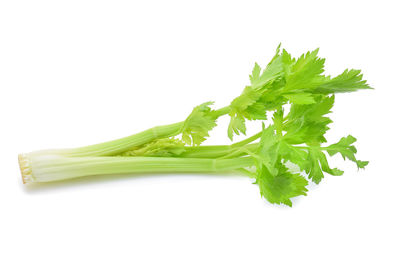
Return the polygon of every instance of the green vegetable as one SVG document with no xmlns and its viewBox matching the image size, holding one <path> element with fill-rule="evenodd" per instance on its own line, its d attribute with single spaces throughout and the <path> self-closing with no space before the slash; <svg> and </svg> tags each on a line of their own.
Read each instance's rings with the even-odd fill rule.
<svg viewBox="0 0 400 269">
<path fill-rule="evenodd" d="M 211 108 L 213 102 L 207 102 L 195 107 L 189 116 L 184 121 L 168 125 L 158 126 L 127 137 L 107 142 L 74 149 L 61 149 L 38 151 L 19 155 L 19 162 L 24 183 L 46 182 L 92 175 L 136 173 L 182 172 L 184 173 L 234 171 L 255 179 L 255 183 L 259 185 L 261 195 L 271 203 L 292 205 L 291 198 L 307 194 L 308 179 L 318 184 L 326 173 L 335 176 L 343 175 L 343 171 L 329 166 L 327 157 L 340 153 L 343 158 L 355 162 L 358 168 L 364 168 L 369 162 L 356 160 L 355 138 L 349 135 L 330 145 L 325 145 L 326 141 L 325 135 L 332 120 L 327 116 L 332 110 L 335 93 L 351 92 L 361 89 L 372 89 L 362 78 L 360 70 L 346 70 L 341 74 L 333 78 L 323 74 L 325 59 L 318 58 L 318 49 L 302 55 L 296 59 L 279 46 L 273 58 L 263 70 L 256 62 L 250 77 L 250 85 L 246 86 L 241 95 L 234 99 L 228 106 L 215 110 Z M 217 125 L 217 118 L 228 114 L 230 121 L 227 133 L 231 141 L 234 135 L 246 134 L 246 122 L 250 120 L 262 120 L 262 131 L 239 142 L 228 145 L 204 146 L 200 145 L 209 136 L 209 132 Z M 273 112 L 273 117 L 268 121 L 269 125 L 265 127 L 268 111 Z"/>
</svg>

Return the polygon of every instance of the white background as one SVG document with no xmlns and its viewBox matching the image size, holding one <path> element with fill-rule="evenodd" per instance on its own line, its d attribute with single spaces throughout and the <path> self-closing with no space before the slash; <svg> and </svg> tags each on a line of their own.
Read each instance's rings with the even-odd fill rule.
<svg viewBox="0 0 400 269">
<path fill-rule="evenodd" d="M 399 18 L 396 1 L 169 1 L 21 1 L 0 1 L 0 149 L 0 268 L 400 268 L 399 173 L 399 133 L 396 129 L 399 122 Z M 375 90 L 337 96 L 329 139 L 332 143 L 347 133 L 357 137 L 358 158 L 371 161 L 367 169 L 358 171 L 352 163 L 343 163 L 339 158 L 332 161 L 346 171 L 342 177 L 329 176 L 318 186 L 311 185 L 308 196 L 295 199 L 293 208 L 271 205 L 260 198 L 258 187 L 245 177 L 208 175 L 135 176 L 90 178 L 67 182 L 36 186 L 22 185 L 17 163 L 18 153 L 47 148 L 75 147 L 121 137 L 154 126 L 183 120 L 193 107 L 205 101 L 214 100 L 217 107 L 226 106 L 246 85 L 254 62 L 267 63 L 279 42 L 294 55 L 319 47 L 321 56 L 327 58 L 326 72 L 335 75 L 347 68 L 360 68 Z M 209 143 L 226 143 L 226 120 L 221 120 Z"/>
</svg>

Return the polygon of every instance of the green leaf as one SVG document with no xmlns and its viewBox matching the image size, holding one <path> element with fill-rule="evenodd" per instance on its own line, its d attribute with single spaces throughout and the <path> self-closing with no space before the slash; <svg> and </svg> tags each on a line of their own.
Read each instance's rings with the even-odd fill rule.
<svg viewBox="0 0 400 269">
<path fill-rule="evenodd" d="M 283 125 L 284 117 L 284 113 L 283 108 L 279 108 L 281 109 L 277 109 L 275 113 L 274 113 L 272 118 L 274 126 L 275 129 L 278 136 L 281 137 L 282 135 Z"/>
<path fill-rule="evenodd" d="M 362 80 L 363 76 L 360 70 L 351 69 L 351 70 L 346 69 L 343 73 L 331 79 L 328 76 L 324 83 L 318 86 L 315 92 L 327 94 L 333 93 L 337 93 L 352 92 L 361 89 L 373 89 L 367 84 L 366 80 Z"/>
<path fill-rule="evenodd" d="M 216 125 L 216 116 L 213 112 L 210 107 L 214 102 L 206 102 L 194 108 L 193 110 L 184 123 L 182 131 L 182 139 L 186 144 L 191 145 L 198 145 L 205 141 L 209 134 L 208 132 L 213 129 Z"/>
<path fill-rule="evenodd" d="M 290 90 L 301 89 L 314 89 L 324 81 L 324 77 L 320 75 L 324 72 L 324 65 L 325 59 L 319 58 L 318 55 L 318 49 L 315 50 L 302 55 L 287 69 L 287 73 L 285 89 L 286 91 Z M 291 63 L 291 61 L 288 62 Z"/>
<path fill-rule="evenodd" d="M 290 75 L 291 69 L 293 65 L 296 61 L 296 59 L 291 56 L 285 49 L 283 49 L 282 54 L 282 60 L 285 76 L 286 77 L 288 77 Z"/>
<path fill-rule="evenodd" d="M 253 69 L 253 71 L 250 81 L 251 79 L 251 86 L 255 89 L 264 87 L 267 84 L 271 83 L 276 79 L 282 76 L 283 75 L 284 67 L 282 60 L 280 45 L 281 47 L 280 43 L 276 50 L 276 52 L 274 56 L 268 64 L 261 74 L 260 75 L 261 69 L 260 67 L 257 63 Z"/>
<path fill-rule="evenodd" d="M 325 154 L 321 151 L 320 151 L 316 154 L 318 154 L 319 160 L 321 167 L 322 171 L 323 171 L 334 176 L 339 176 L 343 175 L 344 172 L 341 170 L 337 168 L 330 168 L 328 162 L 328 161 Z"/>
<path fill-rule="evenodd" d="M 231 118 L 230 123 L 228 129 L 228 136 L 232 141 L 233 133 L 238 135 L 241 133 L 245 134 L 246 130 L 245 119 L 252 120 L 266 120 L 266 110 L 264 104 L 259 100 L 261 95 L 258 91 L 247 85 L 239 97 L 235 98 L 231 103 L 230 108 L 231 110 L 229 114 Z"/>
<path fill-rule="evenodd" d="M 279 56 L 275 58 L 269 63 L 260 76 L 257 80 L 252 81 L 252 87 L 255 88 L 259 88 L 264 86 L 267 84 L 272 82 L 279 77 L 282 76 L 284 70 L 283 67 L 282 60 L 281 56 Z"/>
<path fill-rule="evenodd" d="M 339 176 L 343 174 L 343 171 L 340 170 L 336 168 L 330 168 L 327 160 L 325 155 L 321 150 L 319 147 L 309 147 L 308 151 L 309 151 L 307 162 L 308 161 L 305 171 L 307 171 L 306 172 L 312 180 L 314 183 L 318 184 L 324 176 L 323 172 L 325 172 L 335 176 Z"/>
<path fill-rule="evenodd" d="M 259 82 L 260 77 L 261 67 L 257 64 L 259 63 L 255 63 L 255 65 L 253 69 L 252 74 L 248 77 L 250 77 L 250 80 L 252 84 L 257 82 L 258 80 Z"/>
<path fill-rule="evenodd" d="M 258 101 L 260 100 L 261 94 L 252 88 L 248 86 L 246 86 L 241 95 L 232 101 L 230 106 L 231 110 L 230 115 L 232 116 L 239 115 L 247 119 L 251 120 L 255 120 L 257 119 L 262 120 L 266 119 L 266 113 L 264 105 Z"/>
<path fill-rule="evenodd" d="M 271 175 L 276 176 L 279 170 L 275 167 L 278 159 L 278 151 L 279 149 L 278 140 L 273 126 L 272 125 L 265 129 L 264 129 L 261 136 L 259 145 L 259 149 L 257 155 L 262 164 L 261 165 L 266 167 L 269 171 Z"/>
<path fill-rule="evenodd" d="M 228 136 L 232 141 L 233 137 L 233 133 L 237 134 L 237 135 L 241 134 L 239 133 L 246 134 L 246 131 L 245 120 L 243 116 L 235 115 L 236 116 L 231 116 L 230 122 L 228 128 Z"/>
<path fill-rule="evenodd" d="M 267 199 L 270 203 L 279 204 L 284 204 L 292 207 L 292 201 L 289 199 L 302 195 L 306 195 L 308 182 L 306 179 L 299 174 L 294 173 L 290 173 L 286 167 L 280 164 L 278 167 L 278 172 L 276 176 L 273 176 L 266 167 L 262 167 L 258 172 L 256 182 L 259 186 L 261 195 Z"/>
<path fill-rule="evenodd" d="M 350 135 L 347 136 L 340 139 L 340 141 L 325 148 L 329 155 L 332 156 L 338 153 L 342 155 L 343 159 L 348 159 L 356 163 L 357 167 L 360 168 L 364 168 L 370 162 L 366 161 L 361 161 L 356 159 L 355 155 L 357 152 L 356 148 L 352 145 L 355 141 L 356 143 L 356 138 Z"/>
<path fill-rule="evenodd" d="M 319 164 L 319 159 L 317 155 L 311 150 L 312 151 L 309 151 L 307 162 L 308 160 L 307 166 L 305 171 L 312 180 L 313 182 L 318 184 L 324 176 L 324 175 L 321 168 Z"/>
<path fill-rule="evenodd" d="M 286 118 L 286 120 L 283 125 L 283 130 L 286 131 L 284 138 L 288 143 L 295 144 L 300 144 L 304 143 L 311 144 L 326 142 L 324 135 L 329 128 L 328 126 L 332 121 L 332 120 L 324 116 L 332 111 L 329 110 L 333 107 L 334 101 L 334 96 L 329 97 L 317 96 L 316 99 L 316 103 L 305 105 L 292 105 L 289 113 Z"/>
<path fill-rule="evenodd" d="M 305 170 L 307 166 L 307 164 L 308 152 L 302 148 L 298 148 L 292 145 L 287 143 L 284 141 L 280 141 L 279 146 L 279 152 L 282 157 L 285 161 L 289 161 L 297 165 L 301 170 Z"/>
<path fill-rule="evenodd" d="M 294 93 L 292 94 L 288 94 L 282 95 L 287 99 L 292 103 L 295 104 L 312 104 L 316 102 L 314 98 L 311 93 Z"/>
</svg>

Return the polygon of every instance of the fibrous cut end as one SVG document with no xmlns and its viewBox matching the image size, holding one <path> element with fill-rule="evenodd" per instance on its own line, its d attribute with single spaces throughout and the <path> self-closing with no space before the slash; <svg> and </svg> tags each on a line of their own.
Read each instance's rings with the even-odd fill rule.
<svg viewBox="0 0 400 269">
<path fill-rule="evenodd" d="M 34 178 L 32 174 L 32 169 L 30 161 L 26 154 L 19 154 L 18 159 L 21 173 L 22 179 L 24 184 L 28 182 L 33 182 L 34 180 Z"/>
</svg>

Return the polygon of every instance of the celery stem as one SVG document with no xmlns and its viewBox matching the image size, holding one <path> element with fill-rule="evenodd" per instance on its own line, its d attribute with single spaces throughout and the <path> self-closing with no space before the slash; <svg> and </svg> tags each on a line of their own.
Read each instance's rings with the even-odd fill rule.
<svg viewBox="0 0 400 269">
<path fill-rule="evenodd" d="M 86 176 L 98 175 L 115 174 L 142 173 L 158 173 L 179 172 L 187 173 L 208 172 L 233 171 L 239 168 L 249 167 L 255 164 L 252 157 L 245 157 L 219 160 L 215 159 L 159 157 L 73 157 L 47 156 L 49 158 L 39 159 L 32 158 L 28 160 L 30 164 L 29 177 L 25 176 L 22 170 L 24 182 L 45 182 L 69 179 Z M 29 158 L 29 156 L 24 157 Z"/>
<path fill-rule="evenodd" d="M 154 127 L 136 134 L 122 138 L 106 142 L 101 143 L 78 148 L 70 149 L 59 149 L 46 151 L 42 151 L 41 153 L 61 155 L 71 157 L 99 156 L 110 156 L 118 154 L 128 150 L 136 146 L 139 146 L 144 144 L 150 142 L 155 139 L 170 137 L 180 134 L 181 130 L 183 126 L 183 122 L 180 122 L 172 124 Z"/>
</svg>

